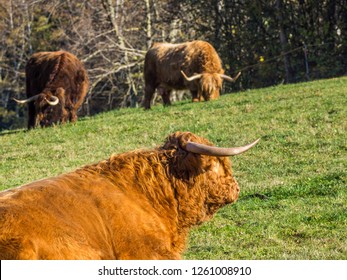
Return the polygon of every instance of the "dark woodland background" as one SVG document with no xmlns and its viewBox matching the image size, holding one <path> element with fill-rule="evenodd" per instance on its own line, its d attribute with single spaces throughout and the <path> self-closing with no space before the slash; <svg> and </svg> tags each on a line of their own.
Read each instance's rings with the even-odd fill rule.
<svg viewBox="0 0 347 280">
<path fill-rule="evenodd" d="M 72 52 L 85 64 L 91 83 L 87 98 L 79 114 L 88 115 L 123 107 L 137 107 L 141 103 L 144 85 L 142 72 L 145 53 L 152 43 L 165 41 L 175 43 L 197 39 L 209 41 L 216 49 L 222 59 L 226 74 L 234 76 L 238 71 L 242 71 L 242 75 L 235 84 L 225 83 L 223 91 L 227 93 L 254 88 L 346 75 L 347 69 L 346 36 L 347 22 L 347 0 L 272 0 L 268 1 L 214 0 L 66 0 L 47 1 L 42 0 L 0 0 L 0 130 L 26 127 L 26 107 L 16 105 L 12 98 L 25 98 L 25 82 L 24 67 L 29 57 L 34 53 L 40 51 L 52 51 L 63 49 Z M 184 98 L 184 94 L 178 92 L 173 95 L 177 99 Z"/>
</svg>

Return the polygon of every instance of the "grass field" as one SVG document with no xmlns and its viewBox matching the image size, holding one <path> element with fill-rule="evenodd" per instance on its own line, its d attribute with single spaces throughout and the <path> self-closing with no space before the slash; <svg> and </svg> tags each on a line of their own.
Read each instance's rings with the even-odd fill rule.
<svg viewBox="0 0 347 280">
<path fill-rule="evenodd" d="M 236 203 L 221 209 L 213 219 L 191 232 L 188 247 L 184 257 L 188 259 L 347 259 L 347 78 L 340 78 L 266 88 L 225 95 L 215 101 L 199 103 L 179 102 L 168 108 L 158 105 L 148 112 L 141 109 L 122 109 L 79 120 L 76 124 L 70 124 L 44 129 L 7 131 L 0 133 L 0 190 L 10 188 L 42 178 L 73 170 L 83 165 L 108 158 L 111 154 L 141 148 L 149 148 L 161 144 L 166 135 L 175 131 L 190 131 L 207 138 L 218 146 L 243 145 L 261 136 L 261 142 L 247 153 L 232 158 L 234 174 L 241 188 L 240 198 Z"/>
</svg>

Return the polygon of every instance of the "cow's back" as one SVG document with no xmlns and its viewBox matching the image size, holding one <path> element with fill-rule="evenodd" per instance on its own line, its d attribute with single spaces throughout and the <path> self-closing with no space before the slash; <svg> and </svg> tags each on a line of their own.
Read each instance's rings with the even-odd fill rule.
<svg viewBox="0 0 347 280">
<path fill-rule="evenodd" d="M 60 59 L 60 55 L 57 55 L 56 52 L 40 52 L 32 55 L 32 56 L 28 61 L 25 69 L 27 85 L 27 97 L 30 97 L 40 93 L 44 90 L 51 78 L 53 78 L 52 74 L 54 70 Z"/>
<path fill-rule="evenodd" d="M 177 89 L 182 89 L 186 88 L 181 71 L 182 70 L 189 75 L 206 72 L 211 73 L 224 73 L 221 61 L 213 46 L 206 42 L 202 41 L 193 41 L 179 44 L 163 43 L 154 43 L 151 48 L 147 51 L 145 59 L 144 74 L 146 83 L 154 83 L 157 85 L 162 84 Z"/>
<path fill-rule="evenodd" d="M 65 92 L 65 98 L 67 102 L 74 106 L 79 107 L 83 101 L 86 95 L 89 83 L 88 75 L 82 63 L 78 59 L 77 57 L 68 52 L 62 51 L 58 51 L 56 52 L 43 52 L 35 53 L 29 60 L 26 66 L 27 96 L 28 97 L 38 94 L 46 89 L 50 90 L 54 90 L 60 87 L 64 88 Z"/>
<path fill-rule="evenodd" d="M 207 42 L 198 40 L 190 43 L 188 47 L 187 46 L 189 55 L 187 56 L 192 57 L 190 67 L 193 73 L 191 74 L 197 73 L 201 73 L 205 72 L 210 73 L 216 73 L 223 74 L 224 72 L 222 66 L 222 62 L 218 54 L 212 45 Z"/>
<path fill-rule="evenodd" d="M 0 193 L 0 259 L 142 259 L 179 258 L 178 254 L 172 252 L 170 235 L 167 231 L 168 226 L 153 209 L 151 204 L 140 195 L 128 191 L 125 193 L 105 177 L 82 170 L 57 177 L 34 182 L 17 189 L 6 191 Z M 157 249 L 161 254 L 157 253 Z"/>
<path fill-rule="evenodd" d="M 84 190 L 82 181 L 70 180 L 69 175 L 34 182 L 18 189 L 6 191 L 0 194 L 0 259 L 91 259 L 112 258 L 112 243 L 108 243 L 107 229 L 102 214 L 90 192 Z"/>
</svg>

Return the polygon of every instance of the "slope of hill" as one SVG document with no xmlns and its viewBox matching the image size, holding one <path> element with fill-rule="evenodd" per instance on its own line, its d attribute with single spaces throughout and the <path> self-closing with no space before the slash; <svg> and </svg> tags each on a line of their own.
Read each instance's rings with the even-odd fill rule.
<svg viewBox="0 0 347 280">
<path fill-rule="evenodd" d="M 81 119 L 76 123 L 44 129 L 7 131 L 0 133 L 0 190 L 14 187 L 35 180 L 73 170 L 78 167 L 107 158 L 112 154 L 134 149 L 151 147 L 161 144 L 166 135 L 175 131 L 189 131 L 205 137 L 218 146 L 242 145 L 262 136 L 261 143 L 245 154 L 232 158 L 234 173 L 241 187 L 240 199 L 236 204 L 223 208 L 211 221 L 192 231 L 185 257 L 189 259 L 347 259 L 346 231 L 347 221 L 347 186 L 346 181 L 347 159 L 346 133 L 347 123 L 347 77 L 312 82 L 273 87 L 226 95 L 215 101 L 199 103 L 179 102 L 168 108 L 156 105 L 150 112 L 139 109 L 124 109 L 101 114 L 94 117 Z"/>
</svg>

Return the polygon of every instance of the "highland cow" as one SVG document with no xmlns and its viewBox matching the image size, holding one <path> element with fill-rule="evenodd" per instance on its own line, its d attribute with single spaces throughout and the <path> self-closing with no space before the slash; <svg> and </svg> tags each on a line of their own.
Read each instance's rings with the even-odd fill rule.
<svg viewBox="0 0 347 280">
<path fill-rule="evenodd" d="M 170 93 L 172 89 L 189 89 L 191 93 L 193 102 L 205 100 L 217 99 L 220 95 L 223 79 L 227 81 L 233 82 L 240 76 L 239 72 L 234 79 L 224 74 L 221 61 L 215 49 L 208 42 L 202 41 L 193 41 L 179 44 L 159 43 L 154 43 L 151 48 L 147 51 L 145 58 L 144 70 L 145 88 L 145 93 L 143 103 L 144 109 L 149 109 L 154 92 L 157 88 L 162 97 L 164 105 L 170 105 Z"/>
<path fill-rule="evenodd" d="M 55 52 L 39 52 L 34 54 L 29 60 L 25 68 L 26 78 L 26 91 L 27 99 L 23 100 L 13 99 L 19 103 L 24 104 L 28 103 L 28 128 L 34 128 L 38 126 L 44 127 L 59 123 L 74 122 L 77 120 L 77 111 L 82 104 L 87 93 L 89 82 L 87 73 L 82 63 L 77 58 L 77 57 L 66 51 L 57 51 Z"/>
<path fill-rule="evenodd" d="M 177 132 L 168 136 L 164 144 L 156 149 L 132 151 L 112 156 L 108 159 L 59 176 L 41 180 L 13 189 L 0 192 L 0 259 L 170 259 L 180 259 L 185 247 L 188 234 L 191 228 L 211 218 L 218 209 L 237 200 L 239 193 L 239 186 L 232 174 L 231 163 L 228 156 L 240 154 L 254 146 L 259 140 L 242 147 L 230 148 L 217 148 L 208 141 L 189 132 Z"/>
</svg>

